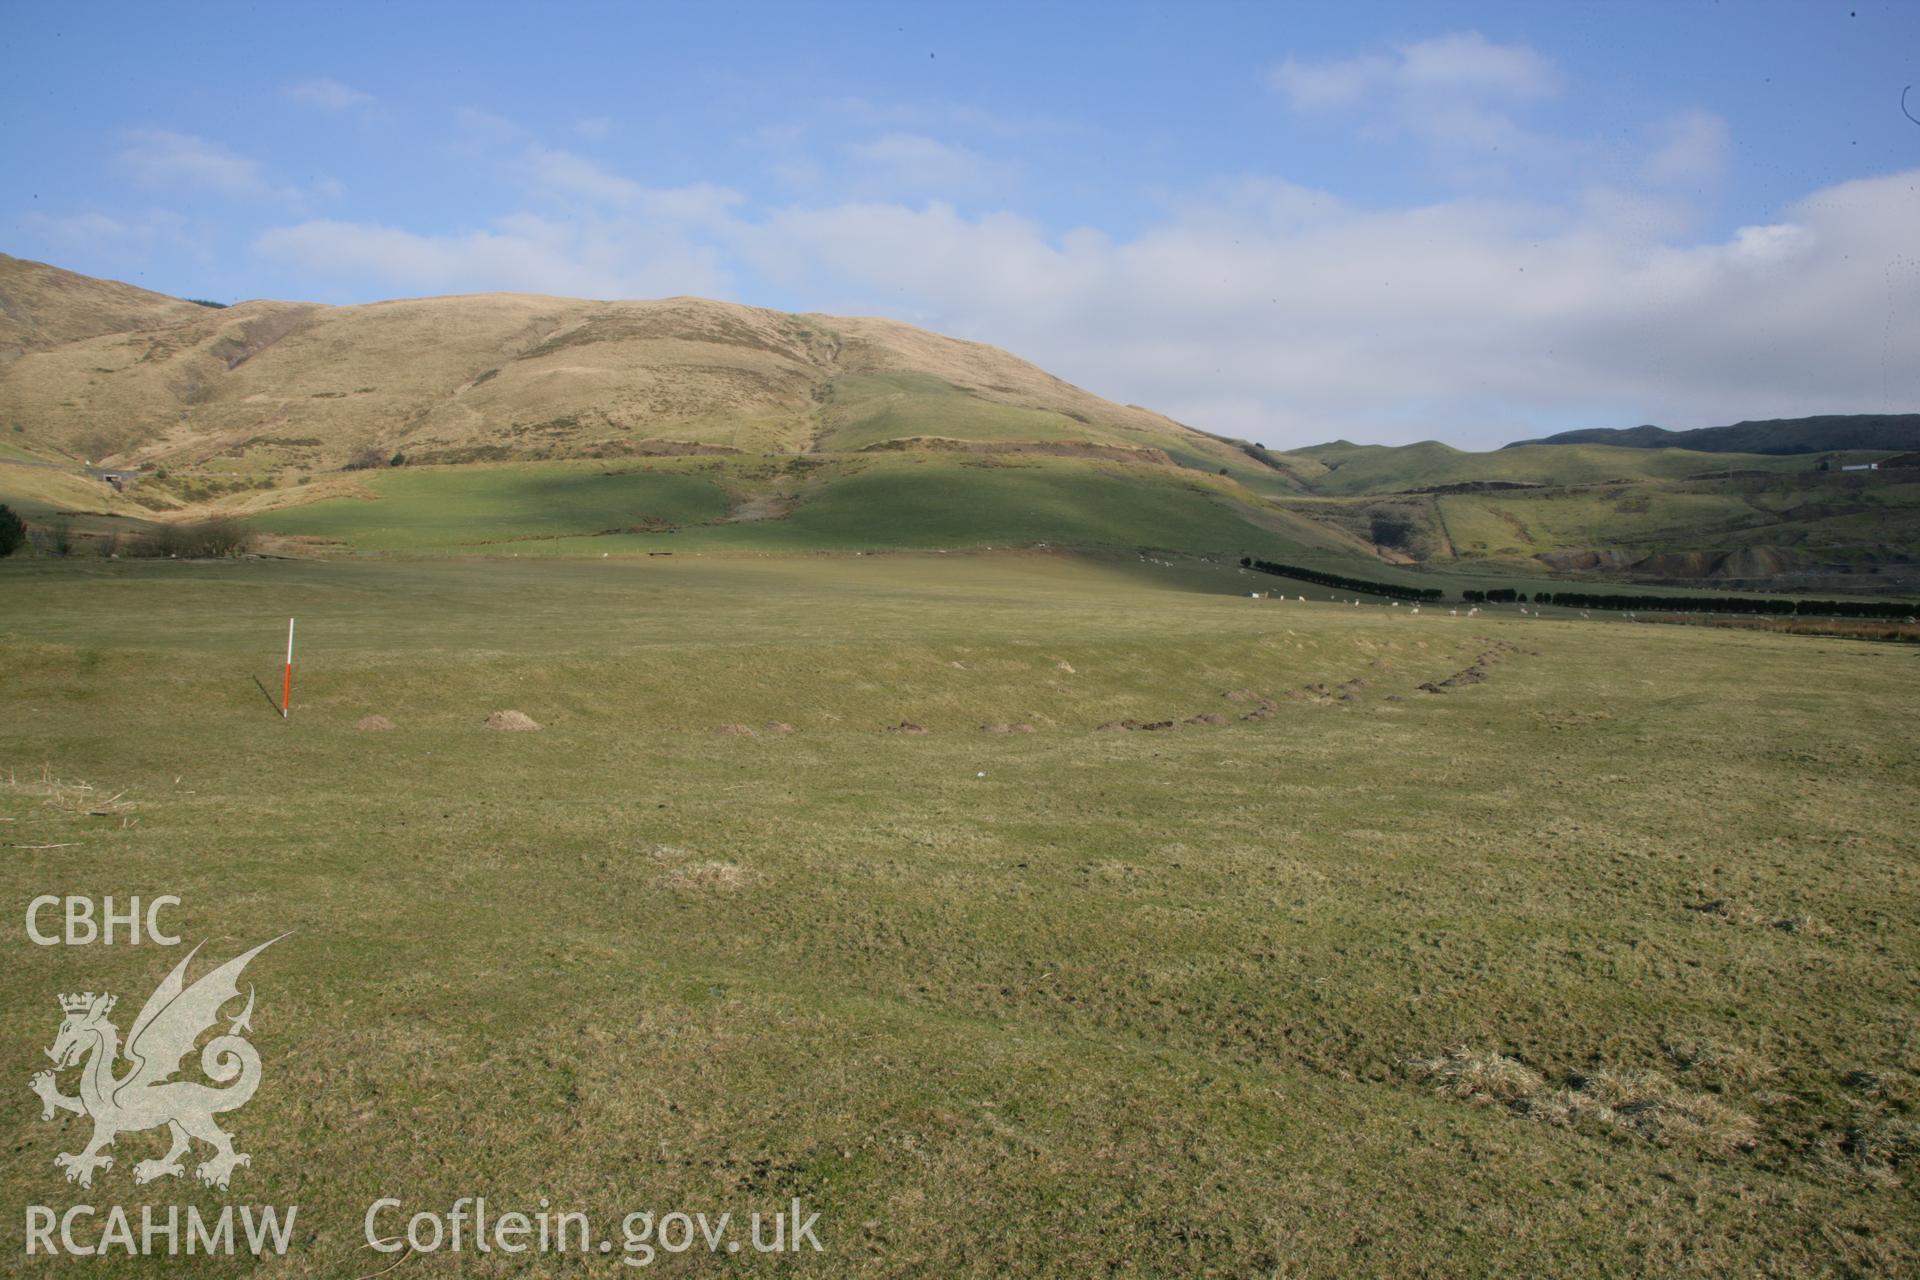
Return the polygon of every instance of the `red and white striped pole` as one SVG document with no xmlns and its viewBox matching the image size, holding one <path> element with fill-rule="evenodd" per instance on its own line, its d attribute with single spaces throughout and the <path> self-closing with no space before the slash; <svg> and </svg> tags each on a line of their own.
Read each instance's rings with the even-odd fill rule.
<svg viewBox="0 0 1920 1280">
<path fill-rule="evenodd" d="M 291 687 L 293 664 L 294 632 L 294 618 L 289 618 L 289 626 L 281 712 L 284 719 L 289 717 Z"/>
</svg>

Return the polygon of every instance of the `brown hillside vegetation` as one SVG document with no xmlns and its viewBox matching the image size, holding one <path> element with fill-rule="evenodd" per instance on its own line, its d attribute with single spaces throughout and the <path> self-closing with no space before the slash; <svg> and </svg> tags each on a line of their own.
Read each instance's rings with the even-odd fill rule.
<svg viewBox="0 0 1920 1280">
<path fill-rule="evenodd" d="M 1240 450 L 1147 410 L 1110 403 L 997 349 L 884 320 L 790 314 L 693 298 L 609 302 L 497 293 L 335 307 L 259 300 L 214 310 L 11 258 L 0 258 L 0 287 L 25 352 L 0 369 L 0 404 L 37 452 L 123 464 L 199 465 L 223 457 L 246 469 L 334 469 L 369 449 L 423 463 L 736 450 L 755 453 L 868 448 L 913 440 L 1090 446 L 1148 456 L 1156 449 L 1204 467 L 1248 464 Z"/>
<path fill-rule="evenodd" d="M 0 363 L 11 361 L 27 351 L 41 350 L 86 337 L 168 325 L 209 313 L 210 308 L 117 282 L 92 278 L 45 264 L 0 254 Z"/>
</svg>

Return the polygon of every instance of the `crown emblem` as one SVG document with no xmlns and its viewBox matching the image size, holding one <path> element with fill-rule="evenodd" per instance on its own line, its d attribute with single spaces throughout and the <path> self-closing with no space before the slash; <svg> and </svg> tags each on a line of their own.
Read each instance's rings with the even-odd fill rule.
<svg viewBox="0 0 1920 1280">
<path fill-rule="evenodd" d="M 91 1007 L 95 999 L 95 993 L 89 991 L 84 993 L 59 995 L 59 1001 L 63 1011 L 70 1014 L 84 1012 Z M 110 1010 L 114 1002 L 113 998 L 108 997 L 102 1011 L 104 1013 Z"/>
</svg>

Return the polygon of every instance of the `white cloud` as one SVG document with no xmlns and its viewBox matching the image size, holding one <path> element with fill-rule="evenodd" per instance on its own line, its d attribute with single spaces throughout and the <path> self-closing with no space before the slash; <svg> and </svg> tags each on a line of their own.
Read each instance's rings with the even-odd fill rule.
<svg viewBox="0 0 1920 1280">
<path fill-rule="evenodd" d="M 16 223 L 31 239 L 77 253 L 113 253 L 146 252 L 158 243 L 187 244 L 191 238 L 187 220 L 163 209 L 137 215 L 116 217 L 96 211 L 59 215 L 31 212 L 20 215 Z"/>
<path fill-rule="evenodd" d="M 257 196 L 269 193 L 269 186 L 259 165 L 217 143 L 196 136 L 163 130 L 140 130 L 129 133 L 120 160 L 143 186 L 155 187 L 176 186 L 234 196 Z"/>
<path fill-rule="evenodd" d="M 257 255 L 322 276 L 406 292 L 450 292 L 527 291 L 586 297 L 648 297 L 681 294 L 724 295 L 731 283 L 717 252 L 656 225 L 626 221 L 555 220 L 522 213 L 498 220 L 488 228 L 441 234 L 425 234 L 374 224 L 318 219 L 267 231 L 254 238 L 251 248 Z"/>
<path fill-rule="evenodd" d="M 1283 184 L 1246 184 L 1126 242 L 1085 231 L 1059 238 L 1008 214 L 969 218 L 944 205 L 863 204 L 783 212 L 742 231 L 741 251 L 791 289 L 814 292 L 823 308 L 908 314 L 934 327 L 1000 344 L 1109 397 L 1153 405 L 1194 424 L 1296 446 L 1337 435 L 1384 440 L 1436 436 L 1486 446 L 1563 423 L 1704 425 L 1743 417 L 1911 408 L 1920 395 L 1920 316 L 1912 306 L 1888 323 L 1888 264 L 1906 263 L 1905 288 L 1915 284 L 1906 228 L 1920 224 L 1920 171 L 1829 188 L 1797 204 L 1779 224 L 1743 228 L 1723 240 L 1676 244 L 1657 222 L 1618 217 L 1620 205 L 1597 199 L 1565 207 L 1462 200 L 1391 212 L 1357 212 Z"/>
<path fill-rule="evenodd" d="M 483 148 L 526 143 L 532 137 L 529 131 L 511 120 L 480 108 L 468 106 L 455 109 L 454 119 L 466 145 L 471 148 Z"/>
<path fill-rule="evenodd" d="M 531 145 L 520 154 L 519 163 L 531 191 L 543 197 L 582 201 L 590 205 L 629 210 L 666 221 L 708 223 L 724 218 L 728 209 L 742 200 L 742 196 L 731 188 L 699 183 L 677 188 L 652 188 L 614 173 L 591 160 L 572 153 Z"/>
<path fill-rule="evenodd" d="M 1488 40 L 1477 32 L 1446 35 L 1399 46 L 1397 76 L 1410 89 L 1525 99 L 1550 97 L 1561 88 L 1560 72 L 1551 60 L 1524 45 L 1501 45 Z"/>
<path fill-rule="evenodd" d="M 366 110 L 376 106 L 376 100 L 371 94 L 355 89 L 331 78 L 320 77 L 306 80 L 287 87 L 284 91 L 286 97 L 300 104 L 328 111 Z"/>
<path fill-rule="evenodd" d="M 1355 104 L 1390 80 L 1395 70 L 1395 62 L 1381 55 L 1319 62 L 1303 62 L 1289 57 L 1268 73 L 1268 86 L 1285 95 L 1295 108 L 1311 109 Z"/>
<path fill-rule="evenodd" d="M 1497 44 L 1474 32 L 1450 34 L 1396 46 L 1392 53 L 1314 62 L 1288 58 L 1268 72 L 1268 85 L 1288 98 L 1295 108 L 1308 109 L 1348 106 L 1374 96 L 1468 99 L 1501 98 L 1519 100 L 1546 98 L 1559 93 L 1562 78 L 1554 62 L 1526 46 Z"/>
<path fill-rule="evenodd" d="M 846 148 L 868 180 L 886 188 L 918 192 L 931 191 L 953 192 L 973 190 L 987 183 L 992 169 L 980 153 L 918 134 L 894 132 Z"/>
<path fill-rule="evenodd" d="M 1689 111 L 1660 122 L 1653 130 L 1656 145 L 1644 160 L 1643 171 L 1646 181 L 1663 186 L 1712 185 L 1718 183 L 1725 171 L 1730 143 L 1730 132 L 1726 122 L 1714 114 L 1702 111 Z"/>
<path fill-rule="evenodd" d="M 1267 73 L 1267 84 L 1296 111 L 1345 122 L 1371 140 L 1411 138 L 1427 147 L 1440 174 L 1459 185 L 1503 184 L 1517 165 L 1545 165 L 1564 170 L 1581 166 L 1586 145 L 1533 133 L 1521 123 L 1518 112 L 1528 105 L 1558 96 L 1565 80 L 1554 61 L 1524 45 L 1496 43 L 1475 32 L 1449 34 L 1395 46 L 1391 52 L 1322 61 L 1284 60 Z"/>
<path fill-rule="evenodd" d="M 881 197 L 756 208 L 725 186 L 647 186 L 592 159 L 535 144 L 505 121 L 481 155 L 521 187 L 530 210 L 457 231 L 430 234 L 366 222 L 309 219 L 256 237 L 255 252 L 364 291 L 403 293 L 515 289 L 587 296 L 734 295 L 741 279 L 820 311 L 891 315 L 1008 348 L 1109 398 L 1150 405 L 1196 425 L 1287 446 L 1339 436 L 1388 441 L 1438 436 L 1478 447 L 1572 425 L 1705 425 L 1747 417 L 1911 409 L 1920 398 L 1920 309 L 1897 300 L 1920 295 L 1920 266 L 1908 244 L 1920 217 L 1920 170 L 1829 187 L 1755 224 L 1703 238 L 1675 188 L 1706 173 L 1724 145 L 1724 125 L 1698 114 L 1665 121 L 1628 168 L 1669 179 L 1651 187 L 1577 187 L 1558 201 L 1454 197 L 1404 209 L 1362 209 L 1323 191 L 1261 177 L 1224 181 L 1183 195 L 1157 223 L 1124 238 L 1088 228 L 1058 232 L 1014 212 L 963 213 L 952 201 Z M 1428 82 L 1478 84 L 1508 96 L 1546 91 L 1547 79 L 1521 61 L 1464 57 L 1421 71 Z M 903 133 L 895 156 L 938 157 Z M 776 153 L 805 143 L 798 132 L 764 140 Z"/>
</svg>

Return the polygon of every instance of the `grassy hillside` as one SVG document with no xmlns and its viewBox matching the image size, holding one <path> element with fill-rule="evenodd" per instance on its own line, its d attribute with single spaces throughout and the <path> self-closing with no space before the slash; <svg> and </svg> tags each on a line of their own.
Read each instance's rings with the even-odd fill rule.
<svg viewBox="0 0 1920 1280">
<path fill-rule="evenodd" d="M 0 253 L 0 367 L 28 351 L 43 350 L 95 335 L 161 327 L 193 320 L 209 309 L 193 303 L 124 284 L 80 275 L 49 265 Z"/>
<path fill-rule="evenodd" d="M 1920 1021 L 1912 655 L 1892 647 L 1698 630 L 1247 601 L 1042 557 L 684 557 L 627 561 L 0 565 L 0 882 L 16 904 L 44 891 L 181 896 L 170 923 L 214 958 L 291 929 L 250 971 L 264 1084 L 227 1122 L 253 1156 L 228 1195 L 129 1177 L 163 1140 L 124 1134 L 89 1203 L 300 1204 L 288 1277 L 357 1276 L 384 1267 L 359 1238 L 367 1204 L 393 1194 L 414 1212 L 484 1191 L 493 1210 L 582 1209 L 609 1235 L 630 1210 L 770 1211 L 802 1198 L 827 1249 L 785 1269 L 818 1276 L 983 1275 L 1912 1275 L 1920 1263 L 1914 1136 Z M 0 1053 L 41 1064 L 64 990 L 114 991 L 130 1011 L 176 958 L 150 947 L 37 948 L 15 927 L 0 972 Z M 41 1121 L 23 1091 L 0 1182 L 15 1205 L 77 1201 L 50 1158 L 79 1145 L 80 1120 Z M 281 722 L 252 680 L 276 674 L 287 614 L 304 637 L 292 720 Z M 531 715 L 540 732 L 493 733 L 481 721 L 503 707 Z M 114 1256 L 89 1263 L 104 1278 L 152 1273 Z M 1419 688 L 1477 665 L 1483 676 L 1436 695 Z M 1159 732 L 1098 732 L 1122 718 L 1181 725 Z M 250 1262 L 212 1259 L 194 1275 L 248 1275 Z M 466 1253 L 440 1269 L 513 1269 Z"/>
<path fill-rule="evenodd" d="M 1311 482 L 1315 492 L 1336 495 L 1376 494 L 1476 482 L 1496 482 L 1559 485 L 1594 484 L 1617 480 L 1676 480 L 1717 470 L 1805 471 L 1809 464 L 1803 459 L 1748 455 L 1705 455 L 1677 449 L 1645 450 L 1596 445 L 1522 445 L 1487 453 L 1463 451 L 1433 440 L 1406 446 L 1367 446 L 1338 442 L 1295 451 L 1324 465 L 1329 470 Z"/>
<path fill-rule="evenodd" d="M 1542 577 L 1719 584 L 1815 593 L 1865 591 L 1900 594 L 1920 593 L 1920 471 L 1899 467 L 1870 473 L 1820 469 L 1808 456 L 1717 453 L 1590 444 L 1526 444 L 1478 454 L 1431 441 L 1402 447 L 1362 446 L 1342 441 L 1298 451 L 1326 469 L 1304 480 L 1317 496 L 1281 496 L 1281 506 L 1376 544 L 1381 555 L 1430 571 L 1525 580 Z M 1845 462 L 1887 455 L 1864 452 L 1837 455 Z"/>
<path fill-rule="evenodd" d="M 1730 426 L 1674 431 L 1650 425 L 1626 429 L 1593 429 L 1564 432 L 1534 441 L 1517 442 L 1508 449 L 1533 444 L 1597 444 L 1636 448 L 1674 448 L 1719 453 L 1797 454 L 1849 450 L 1900 452 L 1920 449 L 1920 414 L 1878 414 L 1874 415 L 1830 415 L 1788 419 L 1745 421 Z"/>
<path fill-rule="evenodd" d="M 1365 561 L 1366 544 L 1264 504 L 1230 480 L 1173 468 L 1040 455 L 888 453 L 823 457 L 667 459 L 605 463 L 510 464 L 375 471 L 330 486 L 342 494 L 306 503 L 287 493 L 257 497 L 255 523 L 274 534 L 334 542 L 359 551 L 580 555 L 715 551 L 799 552 L 1049 545 L 1109 549 L 1151 548 L 1217 555 L 1330 556 L 1352 563 Z"/>
<path fill-rule="evenodd" d="M 177 302 L 140 325 L 76 322 L 66 340 L 0 365 L 0 410 L 41 455 L 179 468 L 226 469 L 285 479 L 335 470 L 364 449 L 431 462 L 643 455 L 735 450 L 753 453 L 862 448 L 896 439 L 932 436 L 977 443 L 1062 442 L 1161 450 L 1188 465 L 1282 473 L 1253 464 L 1242 451 L 1142 408 L 1112 404 L 994 348 L 883 320 L 788 314 L 692 298 L 604 302 L 522 295 L 476 295 L 338 307 L 259 301 L 217 311 Z M 0 297 L 27 289 L 46 268 L 0 259 Z M 91 281 L 104 295 L 125 287 Z"/>
<path fill-rule="evenodd" d="M 63 517 L 84 534 L 232 510 L 306 546 L 382 553 L 595 555 L 652 551 L 846 551 L 1053 545 L 1259 555 L 1367 577 L 1427 571 L 1531 580 L 1606 577 L 1834 590 L 1909 591 L 1920 547 L 1907 473 L 1815 474 L 1807 457 L 1571 443 L 1525 444 L 1478 455 L 1431 441 L 1399 448 L 1335 442 L 1286 454 L 1196 431 L 1146 409 L 1106 402 L 1002 351 L 884 320 L 789 314 L 688 298 L 613 303 L 523 295 L 481 295 L 335 307 L 261 300 L 214 310 L 12 259 L 0 259 L 0 302 L 33 330 L 32 350 L 0 364 L 0 498 L 40 522 Z M 87 461 L 144 468 L 124 495 L 84 473 Z M 1743 424 L 1759 431 L 1711 438 L 1779 444 L 1778 424 Z"/>
</svg>

